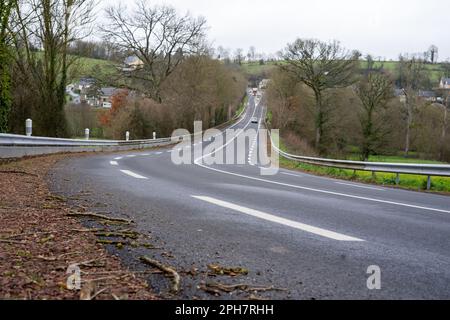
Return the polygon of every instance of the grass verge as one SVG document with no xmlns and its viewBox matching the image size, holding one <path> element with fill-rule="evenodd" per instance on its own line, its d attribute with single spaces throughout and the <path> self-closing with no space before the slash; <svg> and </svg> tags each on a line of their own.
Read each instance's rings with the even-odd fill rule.
<svg viewBox="0 0 450 320">
<path fill-rule="evenodd" d="M 283 158 L 280 158 L 280 166 L 287 169 L 296 170 L 311 173 L 317 175 L 326 176 L 351 181 L 361 182 L 369 184 L 375 184 L 384 186 L 395 187 L 417 191 L 426 191 L 427 187 L 427 176 L 401 174 L 399 186 L 396 183 L 396 174 L 390 173 L 376 173 L 375 178 L 372 174 L 372 172 L 348 170 L 306 164 Z M 428 192 L 435 192 L 450 195 L 450 178 L 442 177 L 432 177 L 431 190 Z M 400 157 L 372 157 L 369 161 L 384 162 L 390 162 L 425 163 L 438 163 L 440 162 L 412 159 L 400 159 Z M 282 149 L 286 150 L 285 146 L 281 145 Z"/>
</svg>

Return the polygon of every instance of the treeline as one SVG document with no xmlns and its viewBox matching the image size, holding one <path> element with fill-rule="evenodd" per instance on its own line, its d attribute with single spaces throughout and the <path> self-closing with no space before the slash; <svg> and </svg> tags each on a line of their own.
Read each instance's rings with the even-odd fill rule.
<svg viewBox="0 0 450 320">
<path fill-rule="evenodd" d="M 121 90 L 113 98 L 111 110 L 101 111 L 99 115 L 100 124 L 104 129 L 104 136 L 110 138 L 123 139 L 125 132 L 129 130 L 132 139 L 150 138 L 155 131 L 159 137 L 169 137 L 175 129 L 180 128 L 188 129 L 193 132 L 194 121 L 202 121 L 205 129 L 218 125 L 227 121 L 235 115 L 236 110 L 243 98 L 246 86 L 246 79 L 239 73 L 229 69 L 221 63 L 206 56 L 195 56 L 185 59 L 174 72 L 169 76 L 160 89 L 161 101 L 142 96 L 130 90 Z"/>
<path fill-rule="evenodd" d="M 155 131 L 160 136 L 170 135 L 173 130 L 182 127 L 191 130 L 194 120 L 203 120 L 205 127 L 217 125 L 230 119 L 243 97 L 246 87 L 246 79 L 233 68 L 213 59 L 212 51 L 207 41 L 206 19 L 188 14 L 181 15 L 172 7 L 154 5 L 145 0 L 136 0 L 132 10 L 120 4 L 108 7 L 101 25 L 97 24 L 98 18 L 94 0 L 59 1 L 55 0 L 5 0 L 0 3 L 0 89 L 0 132 L 24 133 L 24 119 L 33 118 L 33 134 L 54 137 L 82 136 L 85 128 L 90 128 L 93 137 L 124 139 L 125 131 L 130 131 L 132 138 L 150 138 Z M 97 83 L 89 90 L 98 92 L 101 86 L 118 88 L 113 98 L 113 108 L 107 111 L 97 110 L 87 105 L 71 105 L 66 91 L 67 85 L 82 77 L 94 78 Z M 95 65 L 91 74 L 79 74 L 80 66 L 84 60 L 80 56 L 110 60 L 112 66 L 106 71 Z M 93 33 L 102 37 L 102 41 L 94 42 L 85 39 Z M 134 64 L 128 67 L 124 60 L 131 57 Z"/>
<path fill-rule="evenodd" d="M 267 91 L 269 111 L 269 119 L 273 127 L 282 128 L 285 142 L 297 152 L 308 155 L 318 155 L 342 158 L 359 158 L 366 161 L 372 155 L 403 155 L 450 161 L 450 139 L 448 115 L 449 102 L 447 89 L 440 92 L 443 99 L 440 104 L 423 94 L 423 90 L 429 86 L 430 80 L 429 70 L 424 59 L 416 56 L 401 55 L 395 71 L 389 71 L 379 66 L 375 69 L 373 61 L 368 60 L 366 68 L 361 68 L 360 54 L 356 51 L 352 52 L 346 50 L 336 42 L 327 43 L 315 40 L 305 40 L 299 39 L 284 50 L 282 54 L 283 62 L 278 63 L 271 76 L 271 81 Z"/>
</svg>

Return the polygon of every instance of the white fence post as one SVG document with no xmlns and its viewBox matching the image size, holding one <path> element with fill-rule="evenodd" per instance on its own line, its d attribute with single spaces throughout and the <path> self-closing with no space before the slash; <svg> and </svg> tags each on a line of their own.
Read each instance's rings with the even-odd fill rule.
<svg viewBox="0 0 450 320">
<path fill-rule="evenodd" d="M 26 122 L 26 136 L 32 136 L 32 121 L 31 119 L 27 119 Z"/>
<path fill-rule="evenodd" d="M 85 139 L 88 140 L 89 140 L 90 136 L 90 129 L 86 128 L 85 131 Z"/>
<path fill-rule="evenodd" d="M 156 140 L 156 132 L 153 132 L 153 140 Z"/>
<path fill-rule="evenodd" d="M 126 141 L 129 141 L 130 136 L 130 132 L 128 130 L 126 133 Z"/>
</svg>

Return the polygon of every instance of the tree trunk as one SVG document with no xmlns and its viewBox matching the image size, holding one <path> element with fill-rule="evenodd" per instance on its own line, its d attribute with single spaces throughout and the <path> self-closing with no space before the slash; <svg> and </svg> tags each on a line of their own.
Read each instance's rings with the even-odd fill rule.
<svg viewBox="0 0 450 320">
<path fill-rule="evenodd" d="M 405 157 L 409 157 L 410 147 L 411 132 L 411 128 L 413 121 L 413 108 L 412 103 L 409 96 L 407 96 L 406 106 L 407 110 L 406 128 L 405 151 Z"/>
<path fill-rule="evenodd" d="M 315 146 L 317 150 L 321 153 L 322 153 L 322 146 L 323 126 L 323 121 L 324 123 L 323 114 L 322 97 L 320 92 L 319 91 L 315 91 L 316 107 L 316 135 Z"/>
<path fill-rule="evenodd" d="M 448 111 L 447 106 L 444 106 L 444 114 L 442 130 L 441 137 L 441 146 L 440 150 L 439 159 L 442 161 L 444 161 L 445 154 L 446 144 L 445 145 L 446 139 L 447 123 Z"/>
</svg>

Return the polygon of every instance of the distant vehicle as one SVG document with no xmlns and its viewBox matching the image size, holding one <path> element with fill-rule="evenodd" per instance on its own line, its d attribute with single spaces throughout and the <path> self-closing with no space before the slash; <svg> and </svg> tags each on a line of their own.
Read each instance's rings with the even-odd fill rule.
<svg viewBox="0 0 450 320">
<path fill-rule="evenodd" d="M 259 122 L 258 118 L 254 117 L 251 119 L 251 123 L 256 124 L 260 123 Z"/>
</svg>

